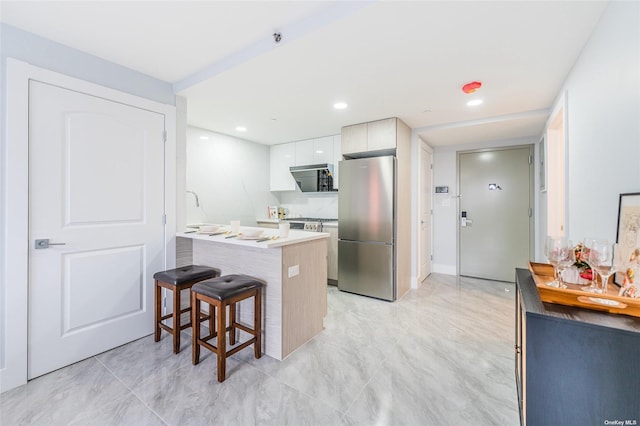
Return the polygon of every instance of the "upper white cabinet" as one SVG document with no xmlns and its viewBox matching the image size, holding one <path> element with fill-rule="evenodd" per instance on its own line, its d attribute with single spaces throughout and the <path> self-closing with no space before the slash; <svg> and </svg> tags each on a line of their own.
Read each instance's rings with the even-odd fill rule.
<svg viewBox="0 0 640 426">
<path fill-rule="evenodd" d="M 296 184 L 290 172 L 289 168 L 295 165 L 296 147 L 296 143 L 285 143 L 287 144 L 272 145 L 270 148 L 270 191 L 291 191 L 296 189 Z"/>
<path fill-rule="evenodd" d="M 332 139 L 333 139 L 333 159 L 331 162 L 333 165 L 334 172 L 333 173 L 333 185 L 334 189 L 338 189 L 339 183 L 339 162 L 342 161 L 341 135 L 334 135 Z"/>
<path fill-rule="evenodd" d="M 342 154 L 347 155 L 375 151 L 390 150 L 396 148 L 397 132 L 397 118 L 390 118 L 371 122 L 342 127 Z"/>
<path fill-rule="evenodd" d="M 326 137 L 318 138 L 313 139 L 313 164 L 329 163 L 333 163 L 333 154 L 334 150 L 333 145 L 333 136 Z"/>
<path fill-rule="evenodd" d="M 295 190 L 297 187 L 289 169 L 292 166 L 301 166 L 325 163 L 333 164 L 334 168 L 334 188 L 337 188 L 337 173 L 338 163 L 342 158 L 340 144 L 340 135 L 336 135 L 276 145 L 270 146 L 270 191 L 286 191 Z"/>
<path fill-rule="evenodd" d="M 313 139 L 309 139 L 296 142 L 294 142 L 296 148 L 295 153 L 295 165 L 300 166 L 314 164 L 314 152 Z"/>
</svg>

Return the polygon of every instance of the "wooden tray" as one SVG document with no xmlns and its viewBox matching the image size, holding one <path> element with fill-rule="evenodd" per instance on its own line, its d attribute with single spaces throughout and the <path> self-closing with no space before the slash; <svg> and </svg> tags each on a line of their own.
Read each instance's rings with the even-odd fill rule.
<svg viewBox="0 0 640 426">
<path fill-rule="evenodd" d="M 566 289 L 551 287 L 545 284 L 553 280 L 553 266 L 548 264 L 529 262 L 529 267 L 537 287 L 540 297 L 543 302 L 565 305 L 594 310 L 604 311 L 615 314 L 622 314 L 636 317 L 640 317 L 640 299 L 636 298 L 623 297 L 617 296 L 619 288 L 609 280 L 608 289 L 609 294 L 604 295 L 595 293 L 591 293 L 581 290 L 584 286 L 568 284 Z"/>
</svg>

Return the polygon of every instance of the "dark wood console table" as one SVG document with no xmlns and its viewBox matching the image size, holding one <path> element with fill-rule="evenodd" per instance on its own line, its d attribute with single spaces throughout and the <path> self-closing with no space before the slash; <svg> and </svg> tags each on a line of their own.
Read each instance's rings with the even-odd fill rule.
<svg viewBox="0 0 640 426">
<path fill-rule="evenodd" d="M 524 269 L 516 269 L 516 380 L 520 410 L 521 424 L 530 426 L 551 425 L 605 425 L 640 426 L 640 318 L 601 312 L 542 302 L 530 272 Z"/>
</svg>

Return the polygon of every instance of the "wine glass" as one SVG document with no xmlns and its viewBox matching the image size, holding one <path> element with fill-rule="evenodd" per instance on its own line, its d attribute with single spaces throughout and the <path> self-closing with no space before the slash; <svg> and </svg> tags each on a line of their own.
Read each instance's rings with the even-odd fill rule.
<svg viewBox="0 0 640 426">
<path fill-rule="evenodd" d="M 575 264 L 576 260 L 575 255 L 575 251 L 572 244 L 570 240 L 567 240 L 567 249 L 564 253 L 564 256 L 561 256 L 558 260 L 557 269 L 558 267 L 559 288 L 568 288 L 564 283 L 563 276 L 563 272 L 570 267 Z"/>
<path fill-rule="evenodd" d="M 621 262 L 620 249 L 618 244 L 611 244 L 605 240 L 594 242 L 590 257 L 592 263 L 592 267 L 597 271 L 601 279 L 601 294 L 607 294 L 608 280 L 621 266 Z"/>
<path fill-rule="evenodd" d="M 597 241 L 601 243 L 606 241 L 593 238 L 584 238 L 582 250 L 580 258 L 584 262 L 591 268 L 592 273 L 591 284 L 587 287 L 583 287 L 582 290 L 593 293 L 598 293 L 602 290 L 598 287 L 597 282 L 596 272 L 590 259 L 592 252 L 592 248 Z"/>
<path fill-rule="evenodd" d="M 547 236 L 545 244 L 545 255 L 550 263 L 554 268 L 554 277 L 553 281 L 547 282 L 546 285 L 553 287 L 560 287 L 561 284 L 558 278 L 558 262 L 567 255 L 567 250 L 573 250 L 573 246 L 569 248 L 570 244 L 566 237 L 552 236 Z"/>
</svg>

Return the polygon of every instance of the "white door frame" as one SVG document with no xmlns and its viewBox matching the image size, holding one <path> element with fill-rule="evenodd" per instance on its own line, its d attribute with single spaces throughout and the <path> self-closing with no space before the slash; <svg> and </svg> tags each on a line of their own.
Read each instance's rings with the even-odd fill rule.
<svg viewBox="0 0 640 426">
<path fill-rule="evenodd" d="M 29 258 L 28 211 L 28 193 L 29 159 L 28 154 L 29 80 L 36 80 L 164 114 L 166 118 L 165 170 L 164 199 L 167 217 L 165 239 L 165 268 L 172 268 L 175 264 L 176 189 L 176 107 L 163 104 L 37 67 L 8 57 L 6 80 L 6 148 L 4 161 L 5 171 L 3 210 L 4 215 L 2 248 L 4 271 L 0 284 L 0 294 L 4 292 L 4 297 L 0 298 L 0 312 L 5 313 L 0 320 L 0 392 L 19 386 L 27 382 L 28 263 Z"/>
<path fill-rule="evenodd" d="M 419 205 L 418 209 L 419 213 L 418 222 L 418 241 L 421 241 L 421 231 L 422 227 L 420 222 L 422 217 L 422 202 L 421 198 L 423 193 L 421 186 L 422 186 L 422 149 L 424 149 L 431 154 L 431 167 L 429 172 L 431 175 L 431 187 L 429 190 L 429 196 L 431 199 L 430 203 L 431 207 L 431 213 L 433 209 L 433 148 L 425 141 L 419 137 L 418 138 L 420 144 L 419 148 L 418 163 L 419 164 L 418 171 L 419 176 L 418 191 Z M 420 283 L 427 277 L 422 275 L 422 271 L 421 267 L 423 254 L 422 245 L 418 243 L 418 269 L 417 273 L 418 277 L 418 282 Z M 429 215 L 430 224 L 429 225 L 430 229 L 429 244 L 431 248 L 431 252 L 433 255 L 433 213 Z M 433 263 L 432 259 L 428 261 L 431 263 L 430 271 L 433 272 Z"/>
</svg>

